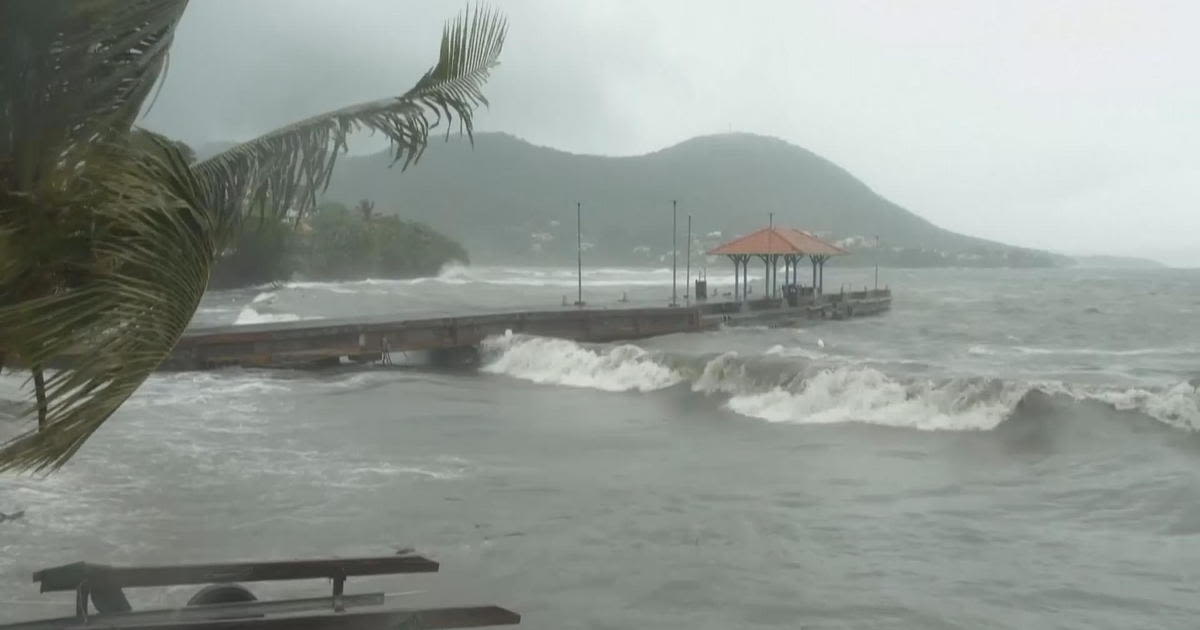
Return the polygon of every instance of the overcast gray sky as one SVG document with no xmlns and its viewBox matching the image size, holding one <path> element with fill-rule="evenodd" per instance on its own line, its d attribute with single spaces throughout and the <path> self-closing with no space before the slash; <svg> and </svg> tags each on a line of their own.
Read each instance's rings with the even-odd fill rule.
<svg viewBox="0 0 1200 630">
<path fill-rule="evenodd" d="M 1200 1 L 1006 0 L 880 1 L 510 0 L 494 3 L 510 17 L 510 32 L 501 63 L 486 91 L 493 105 L 477 119 L 480 129 L 509 132 L 532 142 L 576 152 L 622 155 L 649 152 L 697 135 L 735 130 L 774 135 L 831 159 L 892 200 L 947 228 L 1006 242 L 1073 253 L 1144 255 L 1176 264 L 1200 265 L 1200 41 Z M 465 6 L 460 2 L 425 0 L 193 0 L 177 33 L 167 83 L 144 124 L 193 143 L 248 138 L 286 122 L 344 104 L 402 92 L 434 61 L 442 23 Z"/>
</svg>

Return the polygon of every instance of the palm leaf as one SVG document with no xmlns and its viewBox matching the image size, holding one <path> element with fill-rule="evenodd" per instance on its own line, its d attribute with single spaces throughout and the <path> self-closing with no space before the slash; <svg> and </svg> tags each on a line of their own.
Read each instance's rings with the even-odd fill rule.
<svg viewBox="0 0 1200 630">
<path fill-rule="evenodd" d="M 85 172 L 94 146 L 123 141 L 148 92 L 160 76 L 177 22 L 186 6 L 186 0 L 81 0 L 73 2 L 0 2 L 0 308 L 6 309 L 39 297 L 59 294 L 86 280 L 91 251 L 92 229 L 96 223 L 91 206 L 98 198 L 98 189 L 87 187 Z M 0 326 L 0 364 L 17 354 L 23 359 L 39 356 L 38 349 L 11 328 Z M 40 426 L 48 420 L 45 374 L 36 360 L 31 366 Z"/>
<path fill-rule="evenodd" d="M 89 145 L 127 134 L 147 95 L 159 77 L 178 22 L 188 0 L 47 0 L 0 2 L 0 183 L 9 189 L 28 192 L 55 180 L 54 172 L 68 172 L 86 157 Z"/>
<path fill-rule="evenodd" d="M 0 447 L 0 468 L 31 469 L 57 468 L 67 461 L 93 432 L 107 419 L 166 357 L 189 322 L 208 283 L 208 269 L 215 254 L 216 219 L 202 203 L 202 188 L 175 145 L 153 138 L 150 150 L 122 144 L 89 153 L 88 176 L 98 192 L 91 199 L 96 230 L 91 241 L 92 263 L 87 281 L 65 290 L 0 308 L 0 328 L 12 339 L 19 339 L 22 358 L 37 366 L 69 357 L 71 367 L 52 373 L 46 381 L 47 426 L 29 431 Z"/>
<path fill-rule="evenodd" d="M 500 15 L 479 6 L 445 26 L 438 62 L 407 92 L 399 96 L 354 105 L 315 116 L 271 132 L 198 163 L 195 168 L 206 189 L 207 202 L 233 223 L 246 214 L 246 208 L 260 208 L 277 218 L 290 210 L 300 215 L 314 207 L 319 194 L 327 188 L 338 154 L 345 151 L 349 134 L 365 129 L 381 133 L 389 139 L 394 161 L 406 167 L 419 158 L 427 144 L 431 130 L 444 123 L 448 132 L 455 117 L 469 137 L 473 130 L 473 109 L 488 103 L 480 90 L 497 62 L 505 38 L 507 21 Z"/>
<path fill-rule="evenodd" d="M 50 365 L 69 357 L 68 367 L 50 374 L 45 383 L 45 422 L 0 447 L 0 469 L 55 469 L 67 461 L 167 356 L 192 317 L 206 286 L 215 253 L 240 223 L 247 207 L 262 206 L 267 214 L 308 210 L 327 183 L 339 150 L 344 150 L 349 133 L 364 128 L 380 131 L 391 140 L 395 158 L 407 165 L 419 157 L 433 128 L 455 118 L 470 135 L 473 109 L 486 102 L 480 90 L 500 51 L 506 30 L 503 18 L 480 8 L 450 24 L 444 31 L 439 62 L 405 95 L 346 108 L 298 122 L 190 167 L 175 145 L 151 133 L 128 134 L 128 124 L 158 75 L 167 45 L 184 2 L 89 0 L 77 6 L 108 11 L 100 46 L 84 31 L 46 27 L 48 51 L 64 44 L 99 51 L 136 42 L 159 61 L 136 57 L 141 73 L 119 67 L 105 80 L 90 83 L 95 89 L 76 112 L 61 103 L 64 112 L 37 124 L 70 126 L 53 150 L 11 130 L 22 123 L 27 104 L 8 96 L 0 97 L 0 160 L 0 349 L 32 365 Z M 69 24 L 76 15 L 64 10 L 32 17 Z M 2 77 L 34 81 L 6 64 Z M 33 168 L 25 168 L 32 148 L 42 147 Z M 157 35 L 136 38 L 140 28 Z M 84 78 L 59 81 L 73 87 Z M 29 186 L 17 186 L 28 171 Z M 0 18 L 14 17 L 7 8 Z"/>
</svg>

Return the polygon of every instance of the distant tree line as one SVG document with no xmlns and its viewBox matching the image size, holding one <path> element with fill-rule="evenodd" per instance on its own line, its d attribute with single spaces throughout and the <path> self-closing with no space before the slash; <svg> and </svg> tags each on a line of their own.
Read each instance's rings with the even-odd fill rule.
<svg viewBox="0 0 1200 630">
<path fill-rule="evenodd" d="M 902 268 L 951 267 L 966 268 L 1043 268 L 1068 266 L 1073 262 L 1067 257 L 1041 251 L 1014 247 L 994 247 L 976 246 L 954 251 L 945 251 L 929 248 L 884 246 L 878 249 L 867 247 L 848 247 L 851 255 L 837 258 L 837 266 L 856 267 L 872 266 L 877 263 L 883 266 Z"/>
<path fill-rule="evenodd" d="M 369 278 L 409 278 L 435 275 L 448 262 L 469 262 L 469 257 L 462 245 L 421 222 L 407 221 L 395 216 L 378 216 L 373 202 L 364 199 L 352 209 L 343 204 L 334 202 L 320 205 L 316 211 L 298 223 L 288 219 L 265 222 L 251 229 L 243 230 L 236 243 L 225 251 L 215 265 L 210 282 L 212 288 L 233 288 L 286 280 L 297 276 L 317 280 L 349 280 Z"/>
</svg>

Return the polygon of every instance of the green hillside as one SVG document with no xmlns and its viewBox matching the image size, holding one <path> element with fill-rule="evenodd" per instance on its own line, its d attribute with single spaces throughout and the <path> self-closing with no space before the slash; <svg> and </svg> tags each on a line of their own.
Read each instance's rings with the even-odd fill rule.
<svg viewBox="0 0 1200 630">
<path fill-rule="evenodd" d="M 879 258 L 883 264 L 979 266 L 1044 266 L 1068 264 L 1069 258 L 1008 246 L 946 231 L 882 197 L 840 167 L 804 149 L 773 138 L 744 134 L 725 134 L 695 138 L 654 153 L 629 157 L 579 155 L 533 145 L 506 134 L 477 134 L 474 147 L 459 137 L 431 145 L 419 164 L 404 173 L 389 167 L 387 154 L 341 159 L 326 198 L 347 203 L 364 197 L 375 200 L 379 211 L 422 221 L 462 242 L 477 262 L 555 263 L 573 259 L 575 248 L 575 201 L 583 201 L 585 249 L 594 263 L 656 264 L 671 247 L 671 199 L 679 200 L 682 233 L 687 212 L 692 214 L 696 234 L 705 235 L 699 247 L 764 226 L 769 212 L 775 212 L 777 223 L 809 229 L 831 240 L 849 239 L 853 247 L 869 247 L 878 234 L 884 243 Z"/>
</svg>

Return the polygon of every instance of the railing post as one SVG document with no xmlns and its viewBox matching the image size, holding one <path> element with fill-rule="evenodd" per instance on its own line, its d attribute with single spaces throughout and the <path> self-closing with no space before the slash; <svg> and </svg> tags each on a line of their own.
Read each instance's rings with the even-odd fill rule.
<svg viewBox="0 0 1200 630">
<path fill-rule="evenodd" d="M 340 574 L 333 577 L 333 586 L 332 590 L 333 610 L 336 612 L 344 612 L 345 608 L 343 598 L 346 575 Z"/>
<path fill-rule="evenodd" d="M 76 589 L 76 616 L 86 620 L 88 616 L 88 602 L 90 595 L 90 589 L 86 579 L 79 583 Z"/>
</svg>

